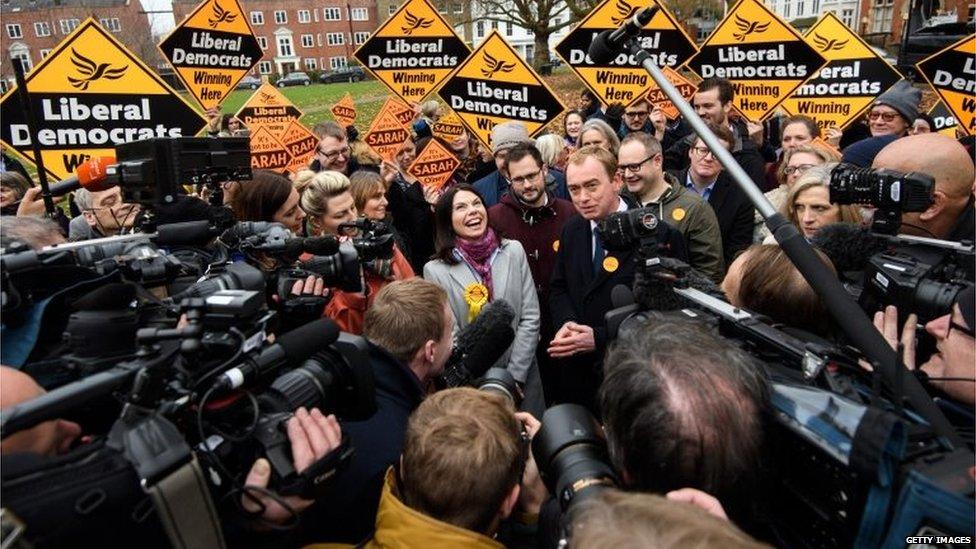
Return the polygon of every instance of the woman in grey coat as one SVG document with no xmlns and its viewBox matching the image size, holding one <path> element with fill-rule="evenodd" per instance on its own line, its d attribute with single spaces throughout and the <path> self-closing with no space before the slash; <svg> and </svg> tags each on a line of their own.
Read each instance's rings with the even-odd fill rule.
<svg viewBox="0 0 976 549">
<path fill-rule="evenodd" d="M 527 400 L 539 379 L 534 359 L 539 336 L 540 310 L 534 283 L 523 247 L 518 241 L 499 239 L 488 225 L 487 211 L 479 194 L 469 185 L 463 184 L 446 191 L 435 206 L 436 258 L 424 266 L 424 277 L 445 289 L 459 330 L 470 324 L 487 303 L 496 299 L 502 299 L 509 303 L 515 311 L 515 340 L 495 366 L 507 368 L 516 380 L 527 385 Z"/>
</svg>

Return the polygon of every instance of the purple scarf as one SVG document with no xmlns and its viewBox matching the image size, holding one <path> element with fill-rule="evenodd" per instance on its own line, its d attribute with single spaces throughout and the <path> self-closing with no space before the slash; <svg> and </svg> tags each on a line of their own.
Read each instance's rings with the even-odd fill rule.
<svg viewBox="0 0 976 549">
<path fill-rule="evenodd" d="M 499 241 L 492 228 L 488 227 L 484 235 L 479 240 L 469 240 L 461 238 L 456 239 L 456 248 L 464 260 L 481 278 L 482 283 L 487 287 L 490 301 L 493 291 L 491 268 L 491 260 L 492 256 L 499 246 Z"/>
</svg>

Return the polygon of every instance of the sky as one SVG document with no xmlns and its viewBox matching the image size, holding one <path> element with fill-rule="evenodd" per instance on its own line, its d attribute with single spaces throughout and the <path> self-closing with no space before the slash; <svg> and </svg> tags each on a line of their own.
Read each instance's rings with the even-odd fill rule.
<svg viewBox="0 0 976 549">
<path fill-rule="evenodd" d="M 167 33 L 175 27 L 174 17 L 172 13 L 172 4 L 171 0 L 140 0 L 144 10 L 148 12 L 155 11 L 164 11 L 169 13 L 157 13 L 148 15 L 153 35 L 158 37 Z"/>
</svg>

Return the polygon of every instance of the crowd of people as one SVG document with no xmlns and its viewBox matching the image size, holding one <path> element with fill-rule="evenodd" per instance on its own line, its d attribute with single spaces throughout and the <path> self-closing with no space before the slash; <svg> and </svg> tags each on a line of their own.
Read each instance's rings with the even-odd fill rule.
<svg viewBox="0 0 976 549">
<path fill-rule="evenodd" d="M 388 223 L 395 235 L 394 255 L 361 265 L 362 291 L 328 288 L 320 278 L 297 282 L 292 293 L 322 297 L 321 315 L 368 340 L 378 409 L 368 420 L 340 422 L 315 410 L 299 409 L 288 428 L 296 464 L 309 464 L 349 436 L 357 451 L 326 497 L 313 501 L 287 498 L 302 518 L 299 529 L 281 538 L 283 543 L 364 543 L 368 547 L 533 546 L 546 535 L 534 529 L 549 498 L 528 445 L 546 408 L 567 402 L 587 407 L 601 422 L 620 485 L 580 504 L 572 518 L 572 547 L 611 546 L 632 538 L 672 547 L 703 544 L 753 548 L 766 541 L 754 498 L 770 392 L 757 360 L 701 323 L 674 318 L 613 341 L 605 323 L 617 286 L 632 287 L 640 269 L 637 249 L 606 250 L 600 226 L 611 214 L 649 207 L 660 221 L 661 249 L 699 274 L 710 292 L 797 332 L 828 340 L 839 335 L 826 307 L 767 231 L 753 204 L 702 139 L 684 120 L 670 120 L 649 101 L 606 106 L 585 90 L 577 108 L 565 114 L 558 132 L 532 139 L 519 121 L 496 124 L 488 149 L 467 133 L 444 144 L 462 163 L 443 187 L 425 187 L 406 169 L 434 137 L 430 130 L 444 110 L 434 101 L 419 106 L 412 134 L 391 161 L 382 160 L 359 140 L 355 128 L 324 121 L 313 128 L 319 142 L 309 167 L 290 176 L 256 169 L 252 180 L 223 184 L 223 200 L 238 220 L 278 222 L 297 235 L 355 238 L 359 218 Z M 708 127 L 767 198 L 809 240 L 829 224 L 869 225 L 871 209 L 831 202 L 830 173 L 838 162 L 932 175 L 935 200 L 926 211 L 905 213 L 901 232 L 954 241 L 974 240 L 974 167 L 971 144 L 936 134 L 919 111 L 920 92 L 908 82 L 899 83 L 873 102 L 865 118 L 843 131 L 825 130 L 805 116 L 778 117 L 761 125 L 733 116 L 734 89 L 728 80 L 713 78 L 702 81 L 691 102 Z M 121 190 L 76 191 L 70 201 L 72 215 L 47 221 L 38 189 L 11 158 L 4 156 L 0 192 L 3 247 L 19 240 L 33 247 L 121 234 L 134 228 L 140 207 L 125 202 Z M 971 408 L 975 400 L 976 350 L 973 288 L 958 294 L 951 312 L 924 325 L 938 349 L 925 364 L 915 364 L 916 318 L 899 327 L 897 310 L 879 311 L 874 323 L 891 344 L 904 343 L 906 365 L 929 373 L 935 389 Z M 433 380 L 443 372 L 455 337 L 496 299 L 512 305 L 514 340 L 495 365 L 509 371 L 525 397 L 518 407 L 500 396 L 470 389 L 432 390 Z M 3 441 L 2 452 L 31 451 L 52 455 L 63 451 L 80 435 L 76 425 L 58 421 Z M 15 368 L 2 368 L 1 408 L 38 396 L 41 390 Z M 236 135 L 240 121 L 214 113 L 213 135 Z M 268 486 L 268 462 L 259 459 L 248 476 L 248 484 Z M 255 510 L 273 523 L 289 516 L 270 499 Z M 819 256 L 836 273 L 831 257 Z"/>
</svg>

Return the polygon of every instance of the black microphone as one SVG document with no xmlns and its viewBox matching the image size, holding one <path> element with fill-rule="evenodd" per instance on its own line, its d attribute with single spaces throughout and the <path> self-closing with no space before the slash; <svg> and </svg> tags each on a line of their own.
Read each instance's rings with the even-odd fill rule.
<svg viewBox="0 0 976 549">
<path fill-rule="evenodd" d="M 619 283 L 611 289 L 611 300 L 612 308 L 616 309 L 634 304 L 635 300 L 633 291 L 628 287 Z"/>
<path fill-rule="evenodd" d="M 337 237 L 329 235 L 329 236 L 298 238 L 293 238 L 285 240 L 280 253 L 287 257 L 297 257 L 304 253 L 307 253 L 318 256 L 326 256 L 333 255 L 339 251 L 339 242 Z"/>
<path fill-rule="evenodd" d="M 278 337 L 277 341 L 235 367 L 223 373 L 215 382 L 213 388 L 227 390 L 239 388 L 247 381 L 263 375 L 286 364 L 298 364 L 335 341 L 339 334 L 339 328 L 332 319 L 322 318 L 299 327 Z"/>
<path fill-rule="evenodd" d="M 614 57 L 622 52 L 625 44 L 629 39 L 638 36 L 644 26 L 649 23 L 658 10 L 658 6 L 654 5 L 640 10 L 620 28 L 613 30 L 605 30 L 598 34 L 592 41 L 588 50 L 588 56 L 593 64 L 604 64 L 610 62 Z"/>
<path fill-rule="evenodd" d="M 479 378 L 501 358 L 510 347 L 515 338 L 515 331 L 512 325 L 516 315 L 510 304 L 500 299 L 487 304 L 477 318 L 458 334 L 456 343 L 441 378 L 445 385 L 450 388 L 468 385 L 475 379 Z"/>
<path fill-rule="evenodd" d="M 864 270 L 869 259 L 877 253 L 887 249 L 888 244 L 886 240 L 855 224 L 845 223 L 834 223 L 823 226 L 819 229 L 811 240 L 812 245 L 824 253 L 833 264 L 836 270 L 840 273 Z"/>
<path fill-rule="evenodd" d="M 212 226 L 210 222 L 206 220 L 172 223 L 157 225 L 157 234 L 155 241 L 158 245 L 165 246 L 203 244 L 207 242 L 220 234 L 221 230 Z"/>
<path fill-rule="evenodd" d="M 683 309 L 693 305 L 690 301 L 674 292 L 674 287 L 692 288 L 717 297 L 724 298 L 722 292 L 709 278 L 677 259 L 665 257 L 660 257 L 660 267 L 656 273 L 636 272 L 633 291 L 634 299 L 642 310 L 661 311 L 671 311 Z"/>
</svg>

